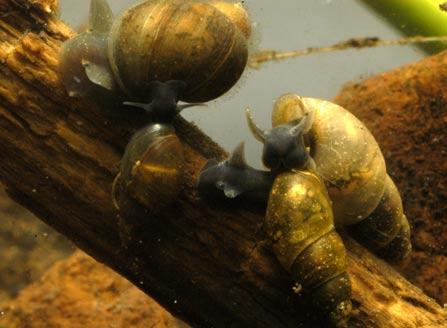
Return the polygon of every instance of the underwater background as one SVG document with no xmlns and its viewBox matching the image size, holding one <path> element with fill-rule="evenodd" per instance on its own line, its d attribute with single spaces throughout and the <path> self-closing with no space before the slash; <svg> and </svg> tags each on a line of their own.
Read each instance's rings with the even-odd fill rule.
<svg viewBox="0 0 447 328">
<path fill-rule="evenodd" d="M 261 146 L 249 135 L 244 116 L 244 109 L 250 106 L 258 124 L 269 127 L 272 104 L 277 97 L 286 92 L 294 92 L 304 96 L 333 100 L 344 84 L 361 79 L 422 58 L 427 55 L 419 48 L 414 46 L 399 46 L 339 52 L 309 56 L 278 63 L 268 63 L 258 70 L 247 69 L 238 85 L 226 95 L 209 103 L 207 108 L 195 108 L 187 110 L 181 115 L 196 123 L 203 131 L 228 150 L 232 149 L 242 140 L 246 140 L 246 151 L 248 162 L 255 167 L 262 167 L 260 160 Z M 267 0 L 245 1 L 254 23 L 255 31 L 252 50 L 265 49 L 285 50 L 327 45 L 353 37 L 376 36 L 386 39 L 402 37 L 401 33 L 360 1 L 344 0 L 285 0 L 274 2 Z M 62 237 L 40 223 L 28 213 L 8 201 L 6 195 L 1 194 L 2 216 L 5 221 L 1 240 L 2 254 L 7 254 L 0 270 L 0 281 L 7 282 L 0 286 L 0 312 L 5 313 L 1 305 L 16 297 L 21 288 L 35 281 L 40 285 L 39 278 L 56 260 L 64 259 L 74 252 L 74 247 Z M 60 311 L 59 315 L 72 304 L 76 304 L 81 314 L 89 312 L 93 319 L 94 297 L 101 294 L 106 305 L 96 304 L 98 311 L 95 315 L 110 314 L 106 319 L 112 321 L 126 310 L 130 312 L 142 301 L 153 309 L 124 318 L 135 326 L 146 326 L 156 316 L 155 327 L 175 327 L 184 325 L 165 313 L 154 304 L 145 300 L 146 296 L 107 269 L 93 261 L 77 250 L 75 256 L 64 262 L 59 263 L 46 273 L 46 282 L 64 278 L 56 272 L 70 272 L 73 279 L 73 290 L 87 284 L 104 282 L 104 284 L 90 295 L 80 293 L 77 301 L 56 303 L 60 294 L 71 293 L 70 289 L 60 291 L 54 286 L 47 286 L 52 292 L 46 304 L 40 304 L 41 319 L 51 316 L 44 308 L 52 305 Z M 61 18 L 74 28 L 81 26 L 88 15 L 89 1 L 60 0 Z M 24 310 L 30 300 L 24 293 L 13 301 L 18 317 L 24 318 L 31 314 Z M 111 5 L 116 13 L 136 1 L 112 0 Z M 75 279 L 81 270 L 83 274 L 102 271 L 90 280 Z M 431 295 L 439 301 L 447 302 L 445 290 L 435 294 L 431 289 Z M 83 299 L 92 301 L 88 306 L 82 303 Z M 112 327 L 122 327 L 117 321 Z M 24 322 L 16 321 L 17 328 Z M 446 262 L 440 259 L 440 266 Z M 29 324 L 36 320 L 31 318 Z M 18 225 L 19 219 L 24 222 Z"/>
</svg>

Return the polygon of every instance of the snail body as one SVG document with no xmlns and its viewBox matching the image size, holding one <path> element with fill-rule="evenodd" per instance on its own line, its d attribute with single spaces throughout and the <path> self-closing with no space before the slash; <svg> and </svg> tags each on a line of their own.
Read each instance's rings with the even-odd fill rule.
<svg viewBox="0 0 447 328">
<path fill-rule="evenodd" d="M 245 67 L 247 59 L 247 35 L 250 25 L 245 11 L 239 7 L 231 11 L 237 4 L 228 4 L 220 11 L 223 1 L 215 1 L 215 6 L 205 1 L 161 0 L 144 1 L 126 10 L 119 17 L 114 18 L 106 0 L 91 0 L 90 29 L 63 44 L 60 60 L 60 71 L 61 79 L 68 91 L 74 95 L 91 95 L 92 91 L 102 90 L 107 91 L 119 100 L 124 99 L 134 101 L 151 102 L 153 95 L 153 82 L 181 81 L 185 86 L 177 96 L 178 100 L 188 102 L 205 102 L 216 98 L 226 92 L 237 82 Z"/>
</svg>

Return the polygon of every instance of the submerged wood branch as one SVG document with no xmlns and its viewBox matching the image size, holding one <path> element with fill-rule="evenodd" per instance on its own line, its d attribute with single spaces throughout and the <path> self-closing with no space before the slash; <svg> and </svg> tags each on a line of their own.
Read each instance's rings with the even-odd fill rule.
<svg viewBox="0 0 447 328">
<path fill-rule="evenodd" d="M 59 83 L 57 75 L 58 52 L 61 42 L 73 34 L 70 30 L 46 10 L 55 1 L 43 0 L 0 0 L 0 154 L 0 180 L 14 199 L 28 208 L 44 221 L 73 241 L 82 249 L 121 274 L 176 315 L 197 327 L 279 327 L 316 326 L 305 322 L 306 312 L 296 304 L 287 274 L 276 261 L 262 232 L 263 214 L 236 203 L 234 208 L 216 208 L 199 201 L 194 184 L 200 169 L 209 157 L 225 157 L 225 152 L 195 127 L 181 119 L 176 121 L 176 128 L 185 148 L 185 183 L 178 198 L 172 207 L 156 217 L 143 218 L 139 247 L 126 248 L 121 245 L 117 215 L 112 202 L 111 190 L 118 163 L 131 133 L 141 125 L 141 117 L 120 113 L 69 98 Z M 354 314 L 352 320 L 352 327 L 443 327 L 447 324 L 446 311 L 404 279 L 385 263 L 377 259 L 349 238 L 345 238 L 349 254 L 349 272 L 353 285 Z"/>
</svg>

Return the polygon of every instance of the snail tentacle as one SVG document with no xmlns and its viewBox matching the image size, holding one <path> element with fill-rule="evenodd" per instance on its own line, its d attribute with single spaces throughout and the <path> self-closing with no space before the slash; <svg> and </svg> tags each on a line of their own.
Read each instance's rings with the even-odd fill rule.
<svg viewBox="0 0 447 328">
<path fill-rule="evenodd" d="M 106 0 L 91 0 L 90 7 L 89 19 L 88 30 L 97 33 L 108 33 L 112 26 L 114 17 L 111 9 Z"/>
<path fill-rule="evenodd" d="M 89 35 L 91 39 L 96 39 L 98 42 L 103 44 L 102 48 L 105 48 L 107 44 L 107 37 L 112 25 L 114 17 L 111 9 L 106 0 L 91 0 L 90 7 L 88 30 L 82 34 Z M 85 70 L 85 73 L 91 82 L 104 88 L 110 91 L 113 91 L 115 84 L 112 70 L 108 62 L 104 60 L 95 60 L 96 54 L 92 54 L 89 56 L 87 55 L 81 59 L 81 63 Z"/>
<path fill-rule="evenodd" d="M 244 142 L 240 142 L 233 151 L 228 161 L 228 164 L 232 166 L 244 168 L 248 167 L 245 157 L 245 144 Z"/>
<path fill-rule="evenodd" d="M 266 138 L 266 132 L 262 129 L 255 123 L 251 112 L 249 108 L 247 108 L 246 111 L 246 117 L 248 124 L 250 130 L 255 138 L 256 139 L 261 142 L 264 143 Z"/>
<path fill-rule="evenodd" d="M 301 119 L 297 119 L 296 122 L 297 120 L 296 126 L 293 121 L 291 124 L 293 126 L 290 131 L 293 135 L 297 136 L 305 134 L 309 132 L 313 124 L 315 115 L 313 111 L 311 112 L 307 111 Z"/>
<path fill-rule="evenodd" d="M 179 94 L 181 93 L 182 87 L 179 81 L 169 81 L 165 83 L 158 81 L 154 81 L 152 84 L 152 88 L 149 97 L 150 101 L 146 103 L 142 102 L 138 102 L 126 101 L 122 104 L 143 109 L 149 115 L 153 121 L 160 122 L 171 122 L 175 116 L 179 114 L 184 109 L 191 107 L 202 106 L 207 106 L 202 103 L 191 103 L 178 105 Z"/>
</svg>

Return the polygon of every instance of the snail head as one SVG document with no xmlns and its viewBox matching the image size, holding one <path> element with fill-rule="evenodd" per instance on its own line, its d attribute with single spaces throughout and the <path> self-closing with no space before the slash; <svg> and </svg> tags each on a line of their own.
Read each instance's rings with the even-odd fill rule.
<svg viewBox="0 0 447 328">
<path fill-rule="evenodd" d="M 148 103 L 126 102 L 123 104 L 141 108 L 145 110 L 151 118 L 153 120 L 159 122 L 172 122 L 173 118 L 185 108 L 196 106 L 202 106 L 205 104 L 197 103 L 193 103 L 178 105 L 178 101 L 186 87 L 186 82 L 175 80 L 170 80 L 172 81 L 164 82 L 156 81 L 150 82 L 150 92 L 148 98 Z"/>
<path fill-rule="evenodd" d="M 264 130 L 256 125 L 249 109 L 247 109 L 246 114 L 249 127 L 255 138 L 264 144 L 262 157 L 264 165 L 272 171 L 276 171 L 286 169 L 303 169 L 308 168 L 314 164 L 306 148 L 304 140 L 304 136 L 310 129 L 313 122 L 313 118 L 311 114 L 307 113 L 301 118 L 286 124 L 283 124 L 268 130 Z"/>
</svg>

